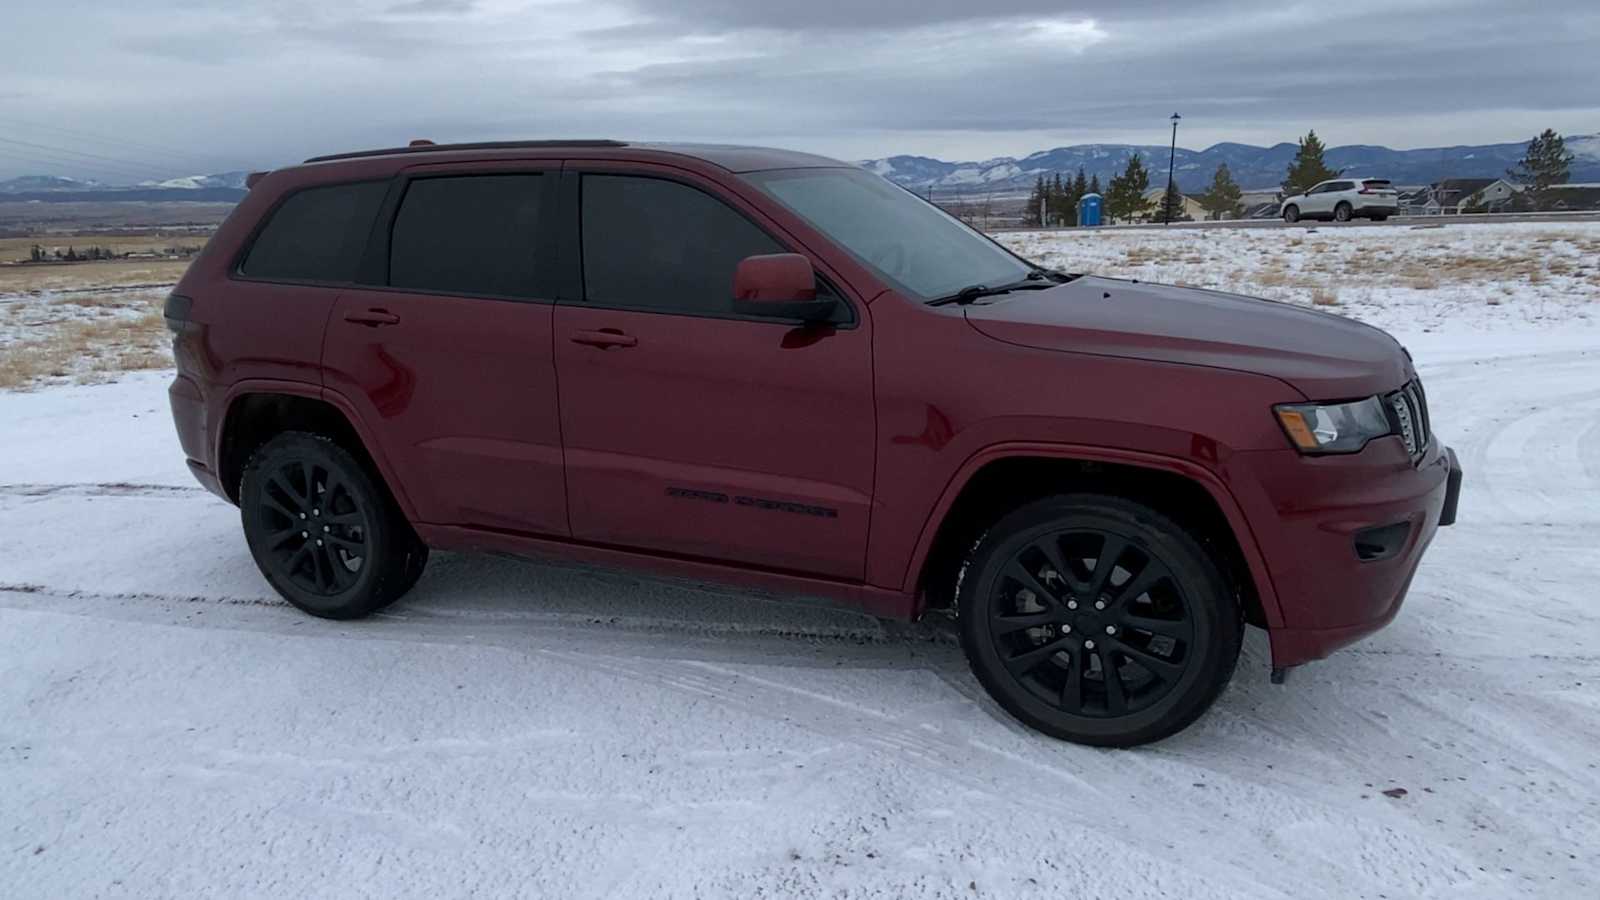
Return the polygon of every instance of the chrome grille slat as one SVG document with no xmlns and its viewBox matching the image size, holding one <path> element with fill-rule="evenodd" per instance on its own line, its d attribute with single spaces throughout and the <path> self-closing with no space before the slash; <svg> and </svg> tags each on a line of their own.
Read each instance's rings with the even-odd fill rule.
<svg viewBox="0 0 1600 900">
<path fill-rule="evenodd" d="M 1431 441 L 1431 425 L 1427 409 L 1426 396 L 1419 379 L 1412 381 L 1385 397 L 1386 401 L 1395 414 L 1400 434 L 1411 457 L 1418 459 L 1425 453 Z"/>
</svg>

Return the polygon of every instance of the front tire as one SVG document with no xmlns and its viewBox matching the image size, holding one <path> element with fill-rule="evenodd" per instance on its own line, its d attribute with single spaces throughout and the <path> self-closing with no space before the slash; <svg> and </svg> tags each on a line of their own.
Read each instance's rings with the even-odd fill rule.
<svg viewBox="0 0 1600 900">
<path fill-rule="evenodd" d="M 1289 224 L 1294 224 L 1300 220 L 1300 212 L 1297 206 L 1291 205 L 1284 209 L 1283 214 L 1284 221 Z"/>
<path fill-rule="evenodd" d="M 957 601 L 962 644 L 976 678 L 1005 710 L 1032 728 L 1061 739 L 1096 746 L 1127 747 L 1159 740 L 1187 727 L 1207 710 L 1233 675 L 1242 637 L 1242 618 L 1234 590 L 1195 539 L 1178 524 L 1148 507 L 1119 497 L 1073 493 L 1034 502 L 1004 517 L 982 538 L 961 579 Z"/>
<path fill-rule="evenodd" d="M 384 488 L 353 455 L 326 436 L 304 432 L 285 432 L 270 440 L 253 454 L 243 473 L 239 496 L 242 522 L 252 556 L 271 586 L 294 606 L 312 615 L 332 619 L 361 618 L 394 602 L 414 584 L 426 564 L 427 552 Z"/>
</svg>

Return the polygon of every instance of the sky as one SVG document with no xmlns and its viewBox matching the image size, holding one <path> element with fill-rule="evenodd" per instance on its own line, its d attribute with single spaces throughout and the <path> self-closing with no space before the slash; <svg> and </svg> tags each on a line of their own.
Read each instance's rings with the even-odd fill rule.
<svg viewBox="0 0 1600 900">
<path fill-rule="evenodd" d="M 68 4 L 8 4 L 0 31 L 0 177 L 49 173 L 124 183 L 198 173 L 273 167 L 321 153 L 399 144 L 419 136 L 439 141 L 574 137 L 761 143 L 857 160 L 905 153 L 971 161 L 1093 141 L 1166 144 L 1171 113 L 1182 114 L 1179 145 L 1200 149 L 1222 140 L 1267 145 L 1290 140 L 1314 127 L 1327 144 L 1381 144 L 1396 148 L 1522 141 L 1548 126 L 1569 135 L 1600 132 L 1600 1 L 1542 0 L 1538 3 L 1425 0 L 1187 0 L 964 0 L 367 0 L 314 2 L 258 0 L 75 0 Z"/>
</svg>

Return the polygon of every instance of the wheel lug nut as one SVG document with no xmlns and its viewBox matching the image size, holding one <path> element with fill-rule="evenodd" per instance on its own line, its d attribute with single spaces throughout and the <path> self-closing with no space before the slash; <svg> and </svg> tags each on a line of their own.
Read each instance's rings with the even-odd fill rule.
<svg viewBox="0 0 1600 900">
<path fill-rule="evenodd" d="M 320 509 L 313 509 L 312 514 L 312 515 L 316 516 L 320 516 Z"/>
<path fill-rule="evenodd" d="M 1085 648 L 1091 650 L 1095 648 L 1095 643 L 1092 639 L 1090 640 L 1086 640 L 1084 643 Z"/>
<path fill-rule="evenodd" d="M 317 539 L 316 544 L 319 546 L 323 546 L 323 542 L 324 543 L 322 539 Z"/>
<path fill-rule="evenodd" d="M 1096 610 L 1104 610 L 1106 606 L 1105 601 L 1096 601 L 1095 606 Z"/>
<path fill-rule="evenodd" d="M 326 534 L 327 533 L 331 531 L 331 527 L 327 525 L 323 525 L 323 530 Z"/>
<path fill-rule="evenodd" d="M 1106 634 L 1111 635 L 1116 635 L 1116 630 L 1115 626 L 1109 625 L 1105 627 Z"/>
<path fill-rule="evenodd" d="M 1069 600 L 1066 605 L 1069 610 L 1074 610 L 1078 608 L 1078 603 L 1074 600 Z"/>
<path fill-rule="evenodd" d="M 1061 632 L 1063 635 L 1070 634 L 1072 631 L 1071 625 L 1063 624 L 1061 627 Z"/>
<path fill-rule="evenodd" d="M 306 513 L 302 512 L 298 514 L 301 519 L 306 519 L 307 517 Z"/>
<path fill-rule="evenodd" d="M 301 537 L 304 538 L 308 538 L 310 534 L 306 531 L 302 531 L 301 533 Z"/>
</svg>

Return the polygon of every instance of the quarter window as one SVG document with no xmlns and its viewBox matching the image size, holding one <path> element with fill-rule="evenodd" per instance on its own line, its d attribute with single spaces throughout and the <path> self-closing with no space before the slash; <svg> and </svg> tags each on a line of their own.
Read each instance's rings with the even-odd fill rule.
<svg viewBox="0 0 1600 900">
<path fill-rule="evenodd" d="M 599 304 L 706 315 L 731 314 L 733 274 L 738 262 L 747 256 L 784 252 L 784 248 L 742 215 L 706 193 L 678 182 L 638 176 L 585 175 L 582 180 L 582 251 L 586 300 Z"/>
<path fill-rule="evenodd" d="M 278 207 L 254 241 L 239 269 L 243 275 L 268 280 L 347 283 L 354 279 L 375 216 L 385 194 L 388 183 L 378 181 L 314 187 L 292 194 Z"/>
<path fill-rule="evenodd" d="M 536 296 L 535 278 L 543 182 L 538 173 L 425 178 L 410 182 L 396 217 L 390 239 L 389 286 L 427 292 L 524 298 Z"/>
</svg>

